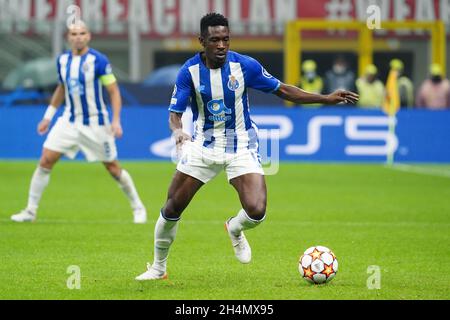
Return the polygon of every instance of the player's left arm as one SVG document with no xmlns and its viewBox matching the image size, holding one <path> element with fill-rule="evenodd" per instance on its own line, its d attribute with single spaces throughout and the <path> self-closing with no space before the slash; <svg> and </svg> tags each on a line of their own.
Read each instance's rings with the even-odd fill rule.
<svg viewBox="0 0 450 320">
<path fill-rule="evenodd" d="M 113 73 L 111 65 L 107 57 L 103 55 L 98 55 L 96 65 L 96 73 L 101 83 L 106 89 L 108 93 L 113 111 L 111 127 L 113 133 L 116 138 L 121 138 L 123 134 L 121 123 L 121 117 L 122 101 L 119 87 L 115 76 Z"/>
<path fill-rule="evenodd" d="M 115 82 L 105 85 L 105 86 L 110 98 L 112 109 L 112 121 L 111 126 L 114 136 L 118 138 L 121 138 L 123 134 L 121 123 L 121 117 L 122 101 L 119 87 L 116 80 Z"/>
<path fill-rule="evenodd" d="M 307 104 L 311 103 L 330 104 L 349 103 L 354 104 L 358 101 L 359 97 L 356 93 L 344 90 L 337 90 L 329 95 L 316 94 L 305 91 L 297 87 L 281 83 L 279 87 L 274 93 L 275 94 L 282 99 L 290 101 L 297 104 Z"/>
<path fill-rule="evenodd" d="M 297 87 L 283 83 L 271 75 L 259 62 L 252 58 L 248 57 L 243 60 L 246 70 L 246 81 L 248 86 L 261 91 L 275 94 L 282 99 L 298 104 L 305 104 L 314 103 L 327 104 L 350 103 L 356 103 L 360 97 L 357 94 L 349 91 L 342 90 L 338 90 L 328 95 L 316 94 L 305 91 Z"/>
</svg>

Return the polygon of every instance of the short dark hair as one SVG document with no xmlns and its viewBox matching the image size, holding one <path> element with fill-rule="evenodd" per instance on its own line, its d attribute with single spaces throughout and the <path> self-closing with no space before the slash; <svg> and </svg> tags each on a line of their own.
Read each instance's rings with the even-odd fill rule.
<svg viewBox="0 0 450 320">
<path fill-rule="evenodd" d="M 228 20 L 229 19 L 225 18 L 222 14 L 211 12 L 213 13 L 209 13 L 202 17 L 200 24 L 200 28 L 201 36 L 205 38 L 208 34 L 208 28 L 211 26 L 224 26 L 228 28 L 229 27 Z"/>
</svg>

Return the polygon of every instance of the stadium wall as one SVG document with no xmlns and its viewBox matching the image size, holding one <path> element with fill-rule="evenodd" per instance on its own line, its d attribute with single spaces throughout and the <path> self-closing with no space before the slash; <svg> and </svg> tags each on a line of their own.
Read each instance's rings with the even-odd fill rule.
<svg viewBox="0 0 450 320">
<path fill-rule="evenodd" d="M 450 111 L 403 110 L 398 113 L 396 131 L 394 135 L 388 131 L 389 118 L 379 111 L 339 108 L 305 109 L 296 108 L 288 109 L 281 107 L 258 107 L 252 108 L 253 119 L 260 128 L 260 146 L 263 160 L 272 160 L 278 158 L 282 161 L 322 161 L 345 162 L 384 162 L 389 149 L 395 151 L 395 161 L 402 162 L 450 163 Z M 123 113 L 124 137 L 117 141 L 120 159 L 131 160 L 157 160 L 170 161 L 172 147 L 168 125 L 168 110 L 164 107 L 147 106 L 149 107 L 125 107 Z M 0 159 L 39 159 L 44 138 L 36 134 L 36 126 L 42 116 L 44 109 L 40 106 L 21 106 L 23 107 L 0 108 Z M 270 139 L 276 137 L 280 139 Z"/>
</svg>

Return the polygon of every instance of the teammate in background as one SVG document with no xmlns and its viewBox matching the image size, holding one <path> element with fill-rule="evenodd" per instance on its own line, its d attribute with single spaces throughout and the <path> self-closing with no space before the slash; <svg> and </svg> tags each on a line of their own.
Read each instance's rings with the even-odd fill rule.
<svg viewBox="0 0 450 320">
<path fill-rule="evenodd" d="M 19 213 L 10 218 L 16 222 L 32 222 L 36 220 L 38 206 L 42 195 L 49 181 L 51 171 L 63 154 L 73 159 L 80 150 L 84 153 L 88 162 L 101 161 L 129 199 L 133 210 L 135 223 L 145 223 L 147 218 L 146 210 L 138 195 L 132 179 L 127 171 L 122 169 L 117 159 L 117 152 L 115 142 L 115 137 L 120 138 L 123 134 L 120 117 L 121 107 L 121 98 L 116 79 L 112 72 L 110 64 L 106 56 L 88 47 L 92 36 L 84 22 L 80 21 L 70 27 L 68 31 L 68 39 L 71 49 L 58 57 L 57 62 L 57 68 L 60 82 L 55 91 L 43 119 L 38 125 L 38 133 L 42 135 L 48 132 L 51 121 L 64 99 L 66 103 L 64 114 L 59 118 L 46 139 L 39 165 L 32 176 L 27 207 Z M 108 92 L 112 106 L 113 114 L 111 124 L 103 97 L 102 91 L 103 85 Z"/>
<path fill-rule="evenodd" d="M 243 231 L 256 227 L 264 220 L 266 213 L 266 185 L 258 151 L 257 127 L 250 119 L 247 89 L 252 88 L 277 95 L 296 104 L 311 103 L 336 104 L 344 102 L 355 103 L 359 97 L 355 94 L 347 91 L 340 90 L 328 95 L 321 95 L 309 93 L 294 86 L 284 84 L 272 76 L 254 59 L 229 50 L 230 36 L 228 21 L 223 15 L 210 13 L 201 18 L 199 39 L 204 50 L 188 60 L 180 70 L 169 108 L 170 114 L 169 121 L 177 146 L 181 148 L 182 154 L 170 187 L 167 201 L 162 209 L 154 231 L 154 260 L 152 265 L 148 264 L 148 270 L 136 278 L 136 280 L 150 280 L 167 278 L 166 268 L 169 249 L 175 238 L 181 214 L 199 189 L 223 170 L 226 171 L 230 184 L 235 188 L 239 196 L 242 208 L 237 215 L 227 220 L 225 225 L 237 258 L 242 263 L 249 263 L 251 259 L 251 250 Z M 191 103 L 195 125 L 193 138 L 183 132 L 181 122 L 182 114 Z"/>
</svg>

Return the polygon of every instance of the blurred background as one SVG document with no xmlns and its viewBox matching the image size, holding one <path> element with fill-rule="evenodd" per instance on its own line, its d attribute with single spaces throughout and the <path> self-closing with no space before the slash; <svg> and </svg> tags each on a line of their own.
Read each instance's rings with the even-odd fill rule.
<svg viewBox="0 0 450 320">
<path fill-rule="evenodd" d="M 118 148 L 125 158 L 152 159 L 167 158 L 167 151 L 155 152 L 155 144 L 169 135 L 167 127 L 167 108 L 178 70 L 184 61 L 202 49 L 198 43 L 199 21 L 204 14 L 211 11 L 223 13 L 229 19 L 232 38 L 231 49 L 252 56 L 261 62 L 276 78 L 314 92 L 325 93 L 341 88 L 357 91 L 361 97 L 360 105 L 331 107 L 287 105 L 275 96 L 252 91 L 249 96 L 257 118 L 269 128 L 277 128 L 288 134 L 281 140 L 282 159 L 348 161 L 384 161 L 389 151 L 402 161 L 450 162 L 448 121 L 450 104 L 449 71 L 447 55 L 449 51 L 450 1 L 436 0 L 373 1 L 369 0 L 93 0 L 0 0 L 0 124 L 5 132 L 0 139 L 0 158 L 38 158 L 42 141 L 35 133 L 35 125 L 43 112 L 57 83 L 56 58 L 66 48 L 66 21 L 73 12 L 66 11 L 71 4 L 81 8 L 80 16 L 89 26 L 93 35 L 91 46 L 107 55 L 112 63 L 114 73 L 119 80 L 124 102 L 124 126 L 129 128 L 129 136 L 138 140 Z M 395 116 L 396 128 L 394 133 L 387 130 L 392 120 L 383 111 L 384 98 L 389 89 L 386 84 L 390 70 L 398 72 L 397 84 L 400 98 L 400 112 Z M 315 117 L 337 117 L 322 124 L 326 129 L 317 149 L 308 147 L 314 138 L 306 130 Z M 367 27 L 378 23 L 395 22 L 385 28 L 372 30 Z M 349 152 L 349 146 L 370 147 L 368 151 Z M 285 123 L 276 120 L 278 116 L 285 117 L 294 127 L 289 130 Z M 10 135 L 17 138 L 12 148 Z M 294 145 L 306 148 L 288 148 Z M 288 150 L 303 150 L 296 153 Z"/>
</svg>

